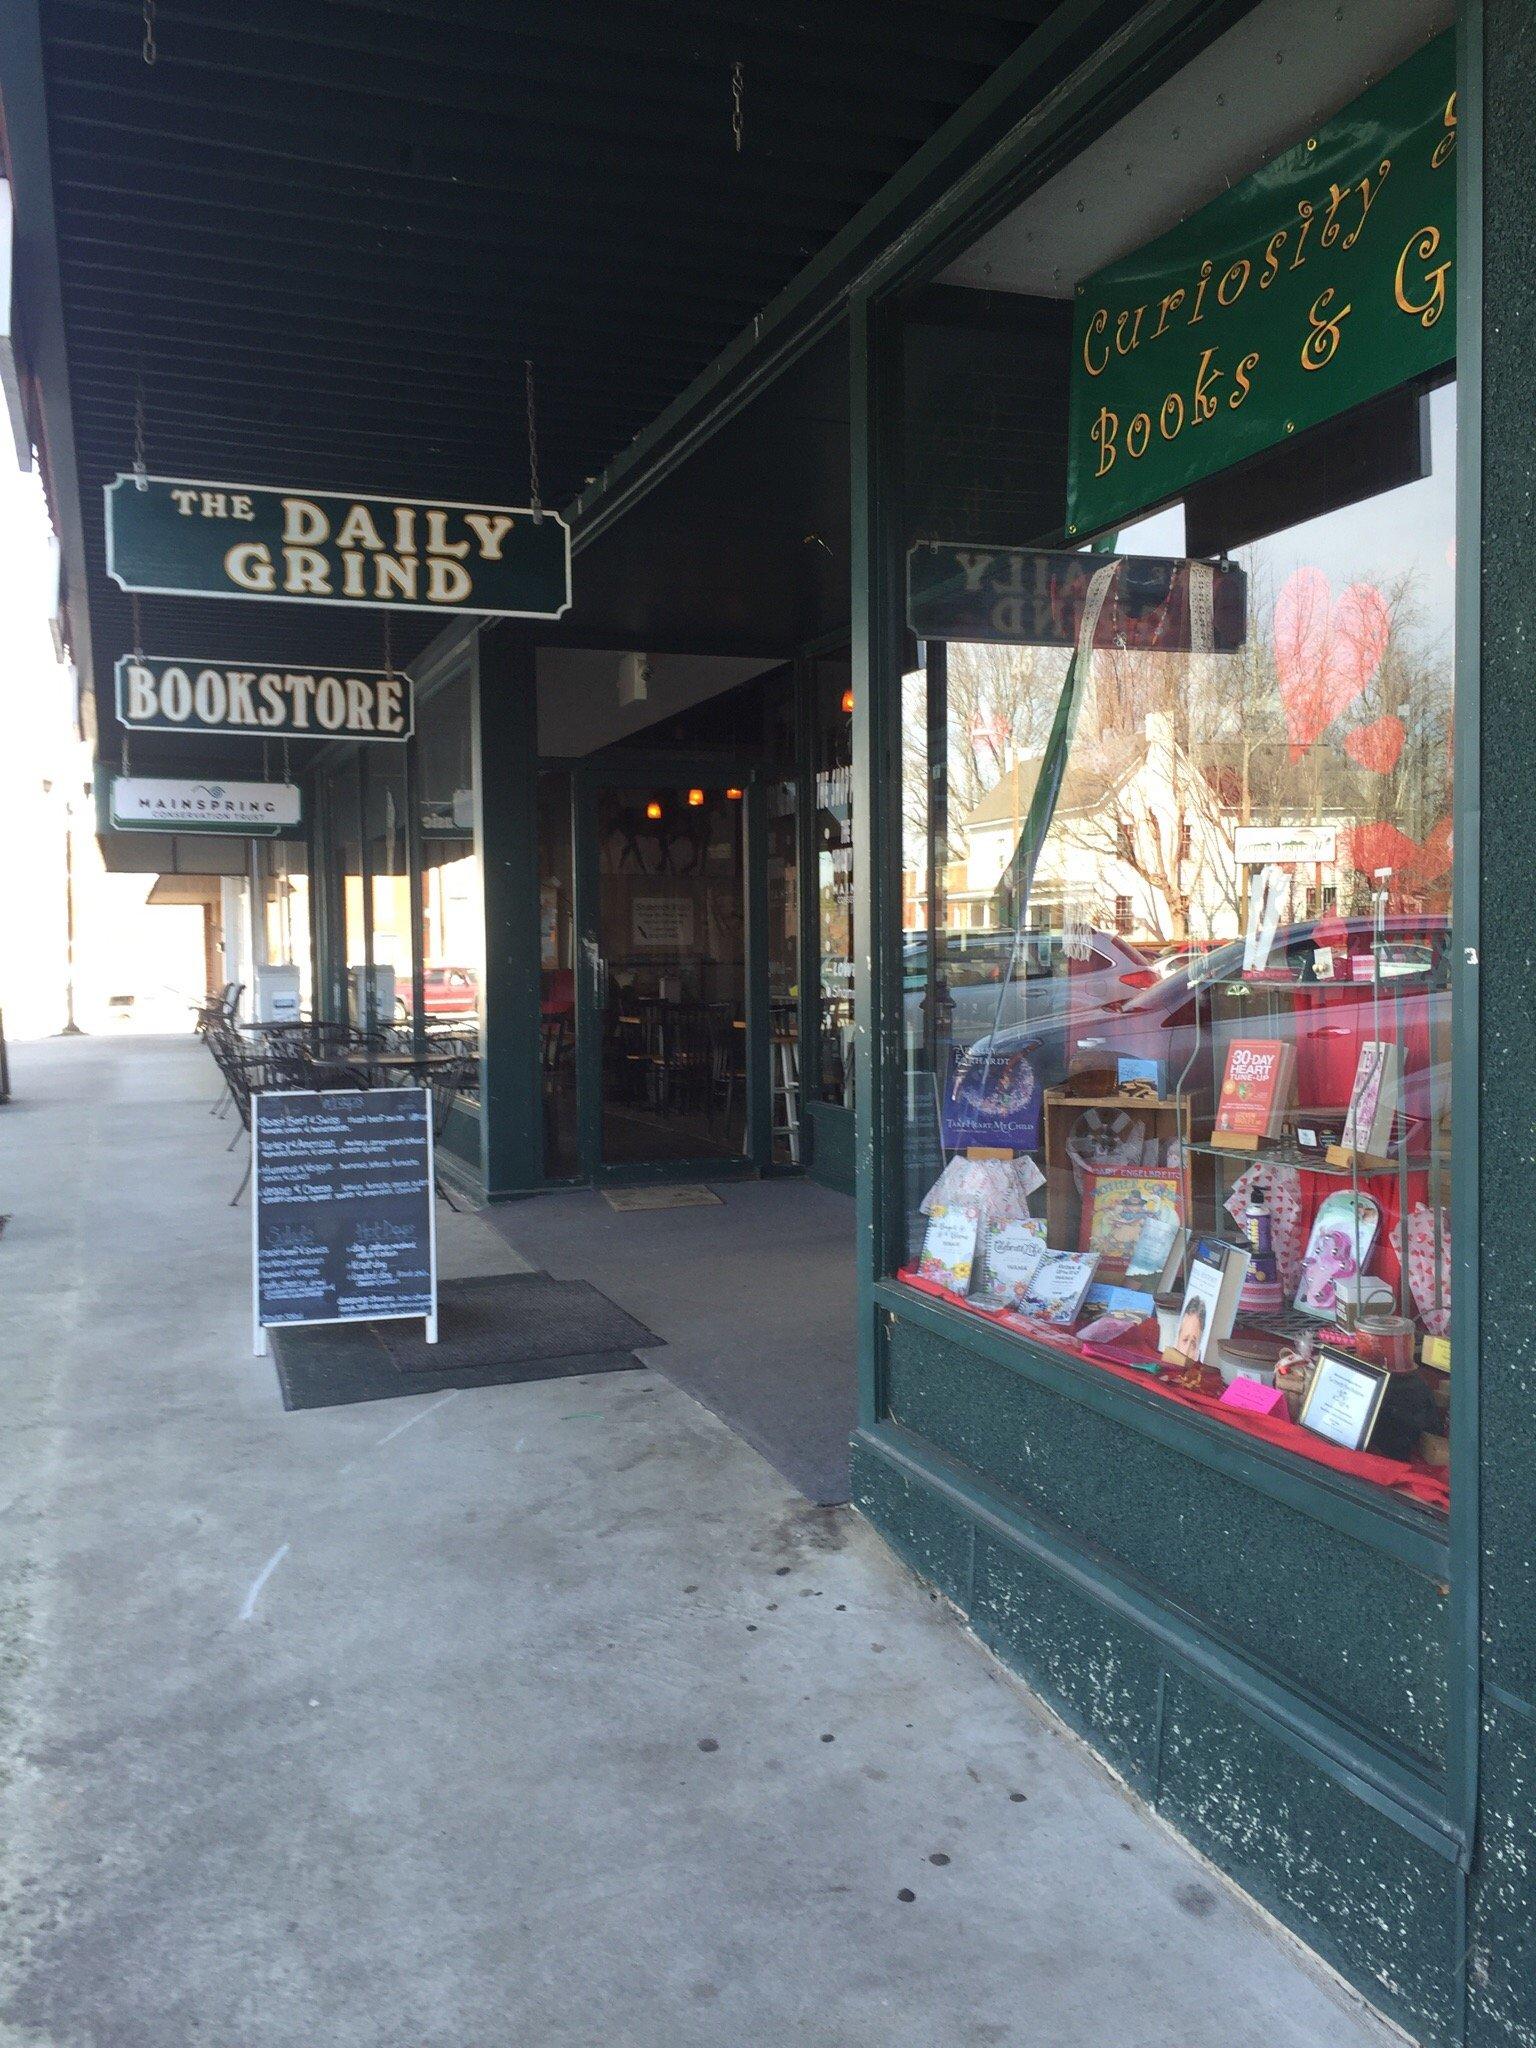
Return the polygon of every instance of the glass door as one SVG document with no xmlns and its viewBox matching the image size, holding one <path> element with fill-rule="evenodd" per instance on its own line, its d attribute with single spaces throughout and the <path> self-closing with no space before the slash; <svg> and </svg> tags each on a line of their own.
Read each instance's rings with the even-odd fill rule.
<svg viewBox="0 0 1536 2048">
<path fill-rule="evenodd" d="M 762 1163 L 758 1124 L 764 1064 L 755 1043 L 765 1028 L 762 919 L 753 915 L 752 898 L 767 891 L 749 887 L 753 858 L 762 866 L 759 789 L 750 771 L 702 761 L 632 760 L 588 765 L 578 781 L 577 856 L 581 874 L 578 1059 L 584 1175 L 643 1178 L 753 1170 Z"/>
</svg>

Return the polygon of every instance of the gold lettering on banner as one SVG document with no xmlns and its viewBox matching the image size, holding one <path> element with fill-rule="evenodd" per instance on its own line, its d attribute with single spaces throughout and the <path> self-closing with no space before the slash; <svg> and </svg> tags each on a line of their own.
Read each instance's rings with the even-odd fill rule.
<svg viewBox="0 0 1536 2048">
<path fill-rule="evenodd" d="M 1457 127 L 1457 94 L 1453 91 L 1446 104 L 1443 115 L 1443 126 L 1446 132 L 1442 135 L 1431 157 L 1431 169 L 1439 170 L 1455 150 Z"/>
<path fill-rule="evenodd" d="M 1405 313 L 1418 318 L 1422 327 L 1429 329 L 1437 323 L 1445 307 L 1447 296 L 1446 278 L 1452 266 L 1449 259 L 1425 271 L 1422 281 L 1428 291 L 1428 297 L 1421 300 L 1409 298 L 1405 282 L 1405 270 L 1411 253 L 1426 265 L 1439 249 L 1441 240 L 1440 230 L 1432 224 L 1415 232 L 1399 256 L 1394 277 L 1394 294 L 1397 305 Z"/>
<path fill-rule="evenodd" d="M 1109 315 L 1107 308 L 1101 308 L 1095 313 L 1084 334 L 1082 356 L 1085 371 L 1091 378 L 1102 375 L 1111 358 L 1106 344 L 1103 359 L 1096 367 L 1090 356 L 1090 346 L 1096 336 L 1101 335 L 1108 325 Z"/>
<path fill-rule="evenodd" d="M 1352 310 L 1352 304 L 1346 304 L 1336 313 L 1330 313 L 1328 308 L 1337 295 L 1331 285 L 1321 293 L 1307 314 L 1311 331 L 1302 345 L 1300 359 L 1304 370 L 1315 371 L 1325 367 L 1333 358 L 1339 346 L 1342 322 Z"/>
<path fill-rule="evenodd" d="M 1354 246 L 1367 221 L 1370 210 L 1392 168 L 1392 163 L 1390 158 L 1381 160 L 1378 168 L 1376 185 L 1372 186 L 1369 174 L 1362 176 L 1359 187 L 1362 203 L 1360 218 L 1349 234 L 1345 236 L 1341 244 L 1342 250 L 1349 250 Z"/>
<path fill-rule="evenodd" d="M 1099 446 L 1100 454 L 1096 475 L 1102 477 L 1113 467 L 1117 457 L 1116 441 L 1119 425 L 1118 415 L 1107 408 L 1101 408 L 1096 422 L 1091 430 L 1091 438 Z"/>
<path fill-rule="evenodd" d="M 1223 378 L 1224 372 L 1212 367 L 1212 360 L 1217 352 L 1215 348 L 1207 348 L 1202 354 L 1196 375 L 1193 397 L 1193 424 L 1199 424 L 1216 416 L 1219 409 L 1219 400 L 1210 394 L 1212 386 Z"/>
</svg>

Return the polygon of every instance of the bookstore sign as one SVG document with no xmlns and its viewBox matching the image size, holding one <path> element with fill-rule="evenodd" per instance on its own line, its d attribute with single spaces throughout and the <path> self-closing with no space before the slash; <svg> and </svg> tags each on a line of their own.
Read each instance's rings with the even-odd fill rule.
<svg viewBox="0 0 1536 2048">
<path fill-rule="evenodd" d="M 558 618 L 571 606 L 570 532 L 559 515 L 548 510 L 401 499 L 366 498 L 175 478 L 120 475 L 105 488 L 107 570 L 121 589 L 143 593 L 358 606 L 510 617 Z"/>
<path fill-rule="evenodd" d="M 1156 241 L 1084 282 L 1076 300 L 1069 431 L 1068 533 L 1089 535 L 1180 494 L 1202 479 L 1455 359 L 1454 291 L 1457 127 L 1453 31 L 1439 36 L 1316 131 Z"/>
<path fill-rule="evenodd" d="M 118 721 L 129 731 L 212 733 L 266 738 L 291 737 L 404 742 L 414 730 L 413 683 L 402 673 L 365 670 L 331 671 L 225 664 L 202 659 L 125 656 L 115 665 Z"/>
</svg>

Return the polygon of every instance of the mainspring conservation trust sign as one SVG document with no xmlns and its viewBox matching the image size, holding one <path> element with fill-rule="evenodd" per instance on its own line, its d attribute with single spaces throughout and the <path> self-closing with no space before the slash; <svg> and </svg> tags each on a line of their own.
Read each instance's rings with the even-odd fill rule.
<svg viewBox="0 0 1536 2048">
<path fill-rule="evenodd" d="M 112 778 L 110 790 L 110 822 L 115 829 L 157 832 L 199 832 L 245 836 L 275 836 L 300 825 L 302 816 L 301 791 L 291 783 L 202 781 L 118 776 Z"/>
<path fill-rule="evenodd" d="M 1432 41 L 1313 134 L 1156 241 L 1084 282 L 1077 297 L 1069 432 L 1068 533 L 1088 536 L 1180 494 L 1196 482 L 1455 359 L 1453 288 L 1457 162 L 1453 33 Z"/>
<path fill-rule="evenodd" d="M 137 592 L 376 607 L 514 617 L 558 618 L 571 606 L 569 530 L 557 513 L 527 509 L 316 493 L 170 478 L 121 475 L 105 488 L 107 570 L 121 588 Z"/>
<path fill-rule="evenodd" d="M 409 677 L 398 672 L 305 670 L 146 656 L 124 656 L 116 664 L 117 717 L 126 729 L 137 731 L 243 734 L 264 738 L 295 736 L 404 742 L 413 732 L 413 686 Z"/>
</svg>

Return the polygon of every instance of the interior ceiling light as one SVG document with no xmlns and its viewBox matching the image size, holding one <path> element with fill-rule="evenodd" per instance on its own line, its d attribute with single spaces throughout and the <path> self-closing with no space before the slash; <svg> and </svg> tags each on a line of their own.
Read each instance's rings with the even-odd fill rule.
<svg viewBox="0 0 1536 2048">
<path fill-rule="evenodd" d="M 841 707 L 843 713 L 851 715 L 854 708 L 854 694 L 851 687 L 842 692 Z"/>
<path fill-rule="evenodd" d="M 663 810 L 660 801 L 653 799 L 647 803 L 645 813 L 648 820 L 658 821 L 662 818 Z"/>
<path fill-rule="evenodd" d="M 730 787 L 725 790 L 725 796 L 728 801 L 741 801 L 744 792 L 739 788 L 735 787 Z"/>
<path fill-rule="evenodd" d="M 705 792 L 700 788 L 689 788 L 687 795 L 687 802 L 690 807 L 701 807 L 705 801 Z"/>
</svg>

